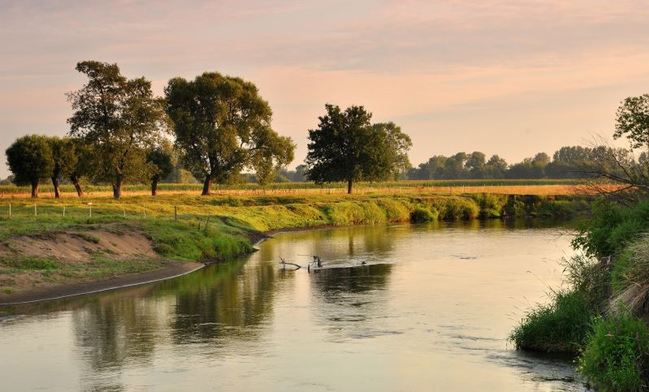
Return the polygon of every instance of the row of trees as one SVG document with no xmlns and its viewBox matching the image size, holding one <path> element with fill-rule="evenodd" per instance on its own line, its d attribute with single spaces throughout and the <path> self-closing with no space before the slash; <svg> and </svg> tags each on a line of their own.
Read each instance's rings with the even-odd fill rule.
<svg viewBox="0 0 649 392">
<path fill-rule="evenodd" d="M 273 181 L 294 158 L 295 145 L 291 139 L 280 135 L 271 128 L 272 111 L 268 103 L 261 98 L 256 85 L 235 77 L 225 76 L 215 72 L 206 72 L 192 80 L 172 78 L 164 89 L 164 98 L 153 95 L 150 82 L 144 78 L 129 79 L 122 75 L 118 65 L 94 61 L 77 63 L 76 70 L 87 76 L 88 81 L 81 89 L 67 94 L 74 113 L 68 120 L 70 130 L 67 137 L 61 138 L 32 135 L 19 138 L 7 151 L 7 163 L 13 174 L 13 183 L 32 186 L 32 197 L 37 197 L 39 184 L 47 178 L 53 182 L 56 197 L 60 197 L 59 184 L 65 178 L 75 185 L 80 197 L 83 193 L 79 180 L 84 177 L 94 183 L 111 183 L 115 199 L 121 198 L 123 183 L 150 181 L 155 196 L 158 182 L 177 168 L 172 157 L 177 156 L 178 164 L 203 182 L 203 195 L 209 195 L 212 183 L 222 184 L 239 181 L 243 172 L 254 172 L 254 177 L 261 185 Z M 411 145 L 410 139 L 393 123 L 371 124 L 371 114 L 361 106 L 354 106 L 345 110 L 333 105 L 326 105 L 327 114 L 320 118 L 319 128 L 309 131 L 309 153 L 306 164 L 293 173 L 283 172 L 295 179 L 305 177 L 319 183 L 330 181 L 347 181 L 349 193 L 355 180 L 380 180 L 396 176 L 408 167 L 407 151 Z"/>
<path fill-rule="evenodd" d="M 19 138 L 7 151 L 7 163 L 13 174 L 13 182 L 19 185 L 32 185 L 32 197 L 38 197 L 38 184 L 45 179 L 51 179 L 55 189 L 55 196 L 59 197 L 58 185 L 65 177 L 74 184 L 81 197 L 82 193 L 79 179 L 84 176 L 92 182 L 112 184 L 114 198 L 121 198 L 123 184 L 128 181 L 135 182 L 152 181 L 152 194 L 156 193 L 157 183 L 173 170 L 171 142 L 183 167 L 204 182 L 203 194 L 209 194 L 212 182 L 223 183 L 232 181 L 245 169 L 255 169 L 258 181 L 264 183 L 273 179 L 276 169 L 292 161 L 295 146 L 289 138 L 279 136 L 270 126 L 272 113 L 267 102 L 260 97 L 255 86 L 240 79 L 213 73 L 204 73 L 191 82 L 178 77 L 169 81 L 164 98 L 154 96 L 150 82 L 144 78 L 128 79 L 122 75 L 117 65 L 93 61 L 77 63 L 76 70 L 88 76 L 88 81 L 81 89 L 67 94 L 74 113 L 68 120 L 70 131 L 67 138 L 51 138 L 35 135 Z"/>
<path fill-rule="evenodd" d="M 484 153 L 477 151 L 470 153 L 460 152 L 449 157 L 441 155 L 434 156 L 417 167 L 409 169 L 407 173 L 407 179 L 504 179 L 571 178 L 590 178 L 595 174 L 592 169 L 608 155 L 621 152 L 606 146 L 599 146 L 594 148 L 578 146 L 565 146 L 556 151 L 551 157 L 542 152 L 515 164 L 509 165 L 504 159 L 497 155 L 492 155 L 488 160 Z M 645 159 L 645 155 L 641 154 L 640 160 Z"/>
</svg>

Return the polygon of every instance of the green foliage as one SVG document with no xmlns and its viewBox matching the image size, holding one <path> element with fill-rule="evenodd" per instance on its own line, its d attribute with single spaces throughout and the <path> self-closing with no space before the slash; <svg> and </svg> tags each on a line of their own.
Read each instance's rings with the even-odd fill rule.
<svg viewBox="0 0 649 392">
<path fill-rule="evenodd" d="M 410 221 L 413 223 L 425 223 L 435 221 L 438 219 L 438 214 L 436 210 L 432 211 L 426 208 L 420 207 L 416 207 L 410 214 Z"/>
<path fill-rule="evenodd" d="M 593 314 L 598 314 L 607 307 L 610 294 L 610 275 L 607 266 L 601 263 L 596 259 L 583 254 L 578 254 L 564 261 L 564 273 L 567 282 L 573 290 L 583 293 Z"/>
<path fill-rule="evenodd" d="M 209 194 L 211 181 L 223 184 L 236 181 L 244 168 L 256 168 L 259 176 L 266 181 L 274 167 L 287 164 L 293 159 L 294 143 L 288 138 L 279 136 L 271 127 L 272 112 L 268 103 L 259 96 L 258 89 L 253 83 L 237 78 L 206 72 L 191 81 L 180 78 L 170 80 L 165 90 L 167 101 L 167 112 L 173 124 L 177 148 L 181 151 L 183 164 L 196 178 L 205 179 L 203 194 Z"/>
<path fill-rule="evenodd" d="M 616 125 L 614 136 L 615 139 L 625 136 L 632 144 L 632 148 L 646 148 L 649 144 L 649 93 L 644 95 L 635 97 L 628 97 L 622 103 L 617 112 Z"/>
<path fill-rule="evenodd" d="M 625 249 L 614 260 L 610 275 L 611 275 L 611 289 L 613 294 L 618 295 L 628 288 L 630 283 L 629 275 L 629 271 L 632 267 L 634 263 L 632 251 Z"/>
<path fill-rule="evenodd" d="M 211 226 L 206 220 L 201 227 L 183 222 L 164 222 L 149 220 L 143 226 L 144 230 L 150 237 L 153 242 L 155 251 L 164 257 L 173 259 L 190 260 L 212 259 L 225 260 L 250 252 L 252 247 L 248 238 L 239 231 L 225 225 L 220 222 L 212 222 Z"/>
<path fill-rule="evenodd" d="M 326 108 L 327 114 L 318 118 L 320 121 L 317 129 L 309 130 L 308 154 L 306 159 L 307 169 L 307 177 L 319 184 L 326 182 L 347 181 L 348 193 L 352 192 L 352 183 L 363 180 L 374 181 L 392 179 L 409 167 L 407 152 L 412 145 L 410 138 L 393 123 L 371 124 L 371 114 L 361 106 L 352 106 L 343 111 L 337 106 L 327 104 Z"/>
<path fill-rule="evenodd" d="M 410 218 L 410 203 L 406 200 L 398 200 L 387 198 L 384 198 L 376 200 L 377 205 L 385 211 L 386 218 L 388 222 L 407 222 Z"/>
<path fill-rule="evenodd" d="M 622 312 L 619 314 L 595 320 L 591 334 L 579 360 L 579 370 L 598 391 L 607 392 L 633 392 L 645 390 L 647 377 L 649 373 L 649 330 L 645 322 L 632 316 L 628 313 Z"/>
<path fill-rule="evenodd" d="M 573 241 L 573 246 L 582 249 L 590 255 L 600 257 L 604 257 L 619 254 L 628 244 L 636 239 L 649 228 L 649 200 L 645 200 L 631 206 L 619 205 L 609 201 L 601 200 L 594 204 L 592 208 L 593 212 L 591 220 L 580 227 L 578 236 Z"/>
<path fill-rule="evenodd" d="M 40 181 L 50 177 L 54 168 L 51 144 L 45 136 L 29 135 L 18 139 L 6 150 L 7 162 L 9 168 L 14 175 L 13 180 L 16 185 L 31 185 L 32 197 L 38 197 L 38 186 Z"/>
<path fill-rule="evenodd" d="M 480 208 L 480 218 L 484 219 L 499 218 L 502 216 L 502 213 L 507 203 L 507 195 L 499 195 L 483 193 L 484 194 L 475 195 L 474 198 L 477 202 Z"/>
<path fill-rule="evenodd" d="M 544 352 L 569 353 L 576 354 L 582 346 L 589 331 L 593 314 L 585 293 L 578 291 L 562 292 L 554 293 L 550 304 L 538 306 L 526 314 L 519 325 L 515 328 L 510 337 L 517 349 Z"/>
<path fill-rule="evenodd" d="M 510 337 L 514 342 L 517 349 L 545 352 L 559 352 L 577 354 L 583 345 L 591 327 L 591 320 L 603 310 L 607 303 L 609 292 L 608 274 L 606 269 L 596 260 L 579 254 L 565 262 L 565 272 L 567 280 L 571 288 L 566 291 L 553 292 L 550 303 L 546 305 L 539 305 L 527 313 L 512 333 Z"/>
<path fill-rule="evenodd" d="M 420 199 L 421 203 L 430 207 L 431 211 L 438 211 L 440 218 L 447 221 L 468 220 L 474 219 L 478 217 L 480 212 L 480 208 L 475 200 L 469 197 L 448 197 L 444 198 L 432 198 Z"/>
<path fill-rule="evenodd" d="M 160 131 L 165 122 L 162 101 L 153 96 L 150 81 L 143 78 L 128 79 L 121 75 L 119 68 L 116 64 L 103 63 L 95 61 L 85 61 L 77 64 L 76 69 L 87 76 L 89 80 L 83 88 L 68 95 L 74 113 L 68 121 L 71 128 L 70 135 L 82 139 L 87 145 L 92 145 L 96 172 L 92 174 L 96 180 L 109 180 L 113 183 L 114 198 L 121 198 L 121 188 L 124 181 L 131 180 L 141 180 L 148 177 L 148 168 L 145 151 L 155 144 L 160 136 Z"/>
</svg>

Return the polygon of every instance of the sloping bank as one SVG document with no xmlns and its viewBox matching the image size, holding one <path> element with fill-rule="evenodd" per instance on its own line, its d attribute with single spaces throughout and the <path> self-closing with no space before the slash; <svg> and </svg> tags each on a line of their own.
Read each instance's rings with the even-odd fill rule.
<svg viewBox="0 0 649 392">
<path fill-rule="evenodd" d="M 43 300 L 113 289 L 175 277 L 198 269 L 206 263 L 231 259 L 252 252 L 253 244 L 270 232 L 300 228 L 410 222 L 418 223 L 439 220 L 447 221 L 514 217 L 568 219 L 589 209 L 589 200 L 585 198 L 487 195 L 433 196 L 358 197 L 342 200 L 331 199 L 261 198 L 253 200 L 242 199 L 190 198 L 185 209 L 192 208 L 192 215 L 176 221 L 168 218 L 127 219 L 115 217 L 58 221 L 53 225 L 35 225 L 15 219 L 1 224 L 12 225 L 8 235 L 0 242 L 0 304 Z M 169 208 L 172 204 L 159 199 L 161 208 Z M 183 200 L 173 199 L 175 205 Z"/>
</svg>

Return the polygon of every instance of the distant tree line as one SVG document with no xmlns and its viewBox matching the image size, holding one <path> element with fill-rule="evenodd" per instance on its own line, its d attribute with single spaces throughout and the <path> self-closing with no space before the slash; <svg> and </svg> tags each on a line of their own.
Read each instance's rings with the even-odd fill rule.
<svg viewBox="0 0 649 392">
<path fill-rule="evenodd" d="M 562 179 L 570 179 L 591 178 L 600 174 L 594 169 L 599 166 L 604 158 L 613 154 L 618 154 L 625 150 L 602 146 L 592 148 L 579 146 L 564 146 L 555 152 L 552 157 L 542 152 L 511 165 L 498 155 L 492 155 L 488 160 L 484 153 L 477 151 L 470 153 L 460 152 L 451 156 L 436 155 L 416 168 L 410 168 L 407 173 L 407 178 L 414 180 L 443 179 L 539 179 L 543 178 Z M 639 158 L 641 162 L 646 161 L 646 154 L 642 153 Z"/>
</svg>

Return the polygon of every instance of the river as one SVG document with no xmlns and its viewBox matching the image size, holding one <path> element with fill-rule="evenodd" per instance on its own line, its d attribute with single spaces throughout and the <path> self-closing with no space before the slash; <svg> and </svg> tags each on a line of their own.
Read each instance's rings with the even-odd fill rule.
<svg viewBox="0 0 649 392">
<path fill-rule="evenodd" d="M 259 245 L 259 251 L 244 259 L 214 266 L 175 280 L 119 291 L 14 308 L 0 320 L 0 384 L 5 391 L 41 390 L 174 391 L 189 390 L 258 391 L 583 391 L 570 360 L 534 356 L 516 352 L 506 337 L 531 304 L 548 301 L 549 288 L 561 287 L 561 259 L 571 255 L 569 231 L 555 228 L 511 228 L 499 222 L 475 223 L 457 225 L 356 227 L 281 233 Z M 279 257 L 305 266 L 311 255 L 320 255 L 325 267 L 318 271 L 280 271 Z"/>
</svg>

